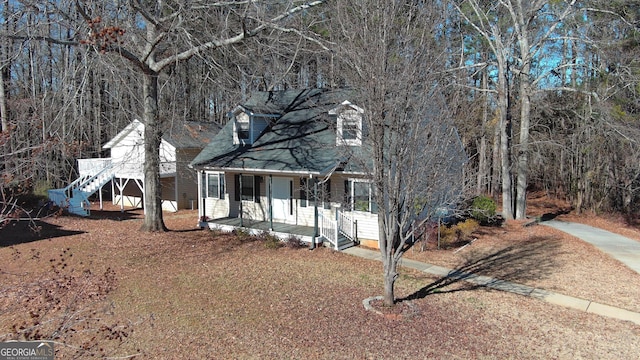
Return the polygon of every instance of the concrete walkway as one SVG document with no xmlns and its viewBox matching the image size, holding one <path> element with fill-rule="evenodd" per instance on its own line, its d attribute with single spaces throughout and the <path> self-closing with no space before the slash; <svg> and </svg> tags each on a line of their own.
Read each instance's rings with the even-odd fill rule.
<svg viewBox="0 0 640 360">
<path fill-rule="evenodd" d="M 640 274 L 640 242 L 611 232 L 583 224 L 554 220 L 542 222 L 540 224 L 552 227 L 567 233 L 591 244 Z"/>
<path fill-rule="evenodd" d="M 484 276 L 467 273 L 421 262 L 409 259 L 401 259 L 399 266 L 415 269 L 422 272 L 456 280 L 465 281 L 476 285 L 526 296 L 541 300 L 552 304 L 622 320 L 630 321 L 640 326 L 640 313 L 587 300 L 511 282 Z M 377 250 L 371 250 L 358 247 L 353 247 L 343 250 L 342 252 L 352 255 L 372 260 L 381 261 L 381 253 Z"/>
</svg>

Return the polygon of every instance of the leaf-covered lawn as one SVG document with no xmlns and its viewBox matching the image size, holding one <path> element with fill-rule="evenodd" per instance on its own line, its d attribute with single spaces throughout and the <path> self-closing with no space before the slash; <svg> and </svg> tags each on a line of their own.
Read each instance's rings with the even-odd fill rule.
<svg viewBox="0 0 640 360">
<path fill-rule="evenodd" d="M 40 337 L 55 337 L 59 359 L 92 355 L 119 357 L 134 355 L 146 359 L 243 358 L 358 359 L 420 358 L 468 359 L 473 358 L 517 359 L 560 358 L 637 359 L 640 355 L 640 326 L 567 309 L 517 295 L 470 287 L 458 282 L 401 305 L 382 316 L 364 310 L 362 300 L 382 293 L 381 264 L 322 248 L 314 250 L 285 248 L 270 249 L 260 242 L 194 229 L 197 216 L 193 211 L 165 215 L 169 233 L 140 233 L 140 212 L 131 212 L 123 216 L 117 212 L 94 212 L 94 219 L 67 217 L 49 219 L 38 240 L 28 241 L 20 224 L 0 231 L 0 239 L 21 238 L 14 245 L 1 247 L 0 340 L 32 336 L 36 328 Z M 485 264 L 485 270 L 576 296 L 593 296 L 620 291 L 622 300 L 592 299 L 613 304 L 638 293 L 638 279 L 588 248 L 571 255 L 580 246 L 565 247 L 566 239 L 556 233 L 532 234 L 541 226 L 528 228 L 526 236 L 512 235 L 522 227 L 516 226 L 489 235 L 454 255 L 452 251 L 418 253 L 426 261 L 457 266 L 461 260 L 479 263 L 480 255 L 511 245 L 499 262 Z M 403 269 L 398 284 L 398 297 L 407 297 L 439 279 Z M 598 261 L 607 273 L 582 279 L 586 261 Z M 631 298 L 626 308 L 638 306 Z"/>
</svg>

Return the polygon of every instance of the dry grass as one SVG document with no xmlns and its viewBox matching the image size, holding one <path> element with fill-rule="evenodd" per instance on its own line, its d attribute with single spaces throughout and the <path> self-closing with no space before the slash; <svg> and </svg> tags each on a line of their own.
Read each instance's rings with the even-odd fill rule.
<svg viewBox="0 0 640 360">
<path fill-rule="evenodd" d="M 83 327 L 78 316 L 75 335 L 58 337 L 58 358 L 133 355 L 146 359 L 243 358 L 366 359 L 413 358 L 480 359 L 637 359 L 640 355 L 640 326 L 563 308 L 521 296 L 455 283 L 412 301 L 402 317 L 380 317 L 362 309 L 362 299 L 382 293 L 381 264 L 325 249 L 268 249 L 263 243 L 194 229 L 196 214 L 189 211 L 165 216 L 171 232 L 154 234 L 140 233 L 140 212 L 95 214 L 95 219 L 64 217 L 49 220 L 37 238 L 15 227 L 0 231 L 0 256 L 5 260 L 0 267 L 0 279 L 3 289 L 0 299 L 0 339 L 20 337 L 12 326 L 21 322 L 34 323 L 28 307 L 38 307 L 39 293 L 30 292 L 30 302 L 21 297 L 37 281 L 42 283 L 37 291 L 46 291 L 47 281 L 59 282 L 61 275 L 77 281 L 62 291 L 61 302 L 101 320 Z M 409 254 L 450 267 L 470 265 L 482 272 L 638 311 L 639 276 L 580 242 L 543 226 L 524 228 L 515 223 L 503 228 L 487 229 L 473 245 L 453 255 L 451 250 Z M 398 297 L 410 296 L 440 279 L 404 269 L 397 286 Z M 42 313 L 40 322 L 60 323 L 58 316 L 71 307 Z M 85 344 L 89 347 L 85 352 L 77 350 Z M 111 281 L 102 274 L 113 273 Z M 98 291 L 95 284 L 104 284 Z"/>
</svg>

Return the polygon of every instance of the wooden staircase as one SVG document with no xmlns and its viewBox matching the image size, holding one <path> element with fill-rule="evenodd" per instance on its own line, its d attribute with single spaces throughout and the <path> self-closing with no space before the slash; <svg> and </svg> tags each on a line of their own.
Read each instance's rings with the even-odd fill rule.
<svg viewBox="0 0 640 360">
<path fill-rule="evenodd" d="M 85 172 L 81 171 L 81 175 L 66 187 L 61 189 L 52 189 L 48 190 L 49 199 L 56 205 L 67 210 L 71 213 L 82 216 L 86 216 L 90 215 L 90 203 L 88 198 L 99 190 L 110 181 L 114 178 L 115 171 L 117 166 L 108 159 L 101 159 L 109 161 L 102 161 L 101 166 Z"/>
</svg>

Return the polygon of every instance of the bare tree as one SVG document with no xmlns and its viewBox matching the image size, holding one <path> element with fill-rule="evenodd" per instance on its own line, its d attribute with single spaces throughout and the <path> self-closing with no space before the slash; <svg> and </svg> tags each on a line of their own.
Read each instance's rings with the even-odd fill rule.
<svg viewBox="0 0 640 360">
<path fill-rule="evenodd" d="M 402 256 L 413 244 L 413 229 L 429 219 L 437 209 L 454 204 L 461 194 L 462 167 L 466 159 L 456 132 L 448 115 L 443 90 L 447 86 L 440 70 L 445 52 L 437 46 L 438 2 L 383 2 L 367 0 L 338 1 L 335 23 L 341 34 L 336 51 L 349 65 L 350 71 L 343 74 L 350 84 L 357 88 L 360 94 L 359 103 L 365 110 L 366 139 L 360 165 L 371 178 L 378 209 L 379 243 L 383 261 L 384 303 L 391 306 L 395 302 L 394 285 L 398 275 L 397 265 Z"/>
<path fill-rule="evenodd" d="M 43 13 L 57 16 L 55 25 L 62 30 L 40 34 L 29 32 L 18 33 L 10 36 L 15 39 L 42 41 L 69 46 L 87 45 L 101 53 L 115 55 L 126 61 L 129 68 L 135 70 L 142 81 L 142 118 L 145 125 L 145 219 L 142 229 L 150 231 L 165 230 L 161 207 L 159 171 L 159 146 L 162 136 L 163 120 L 159 115 L 159 78 L 170 73 L 175 66 L 196 56 L 203 56 L 209 51 L 239 44 L 260 34 L 274 35 L 280 33 L 293 33 L 302 38 L 311 39 L 304 30 L 289 26 L 296 15 L 311 16 L 310 9 L 323 4 L 324 0 L 308 2 L 288 1 L 276 3 L 265 1 L 215 2 L 203 1 L 182 1 L 176 2 L 154 1 L 109 2 L 77 1 L 73 10 L 64 6 L 69 3 L 55 1 L 44 4 L 33 4 L 27 0 L 23 0 L 24 11 L 31 11 L 36 16 Z"/>
<path fill-rule="evenodd" d="M 503 216 L 508 219 L 515 218 L 521 219 L 526 217 L 526 193 L 528 182 L 530 117 L 532 97 L 551 72 L 566 72 L 566 64 L 550 65 L 543 60 L 545 53 L 564 38 L 559 32 L 564 21 L 576 13 L 575 0 L 550 3 L 544 0 L 529 2 L 520 0 L 492 2 L 476 0 L 464 0 L 455 4 L 463 19 L 484 38 L 495 58 L 498 82 L 494 90 L 497 92 L 501 134 L 502 190 Z M 517 143 L 513 176 L 516 180 L 515 187 L 512 183 L 512 173 L 511 154 L 512 150 L 511 135 L 512 128 L 511 107 L 508 81 L 512 73 L 517 84 L 517 96 L 520 112 L 518 118 L 519 138 Z M 548 67 L 544 71 L 534 72 L 536 63 Z"/>
</svg>

